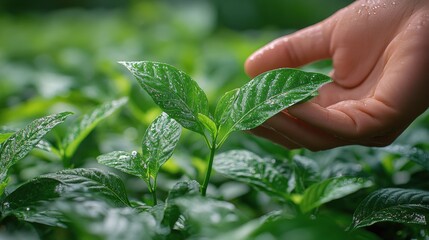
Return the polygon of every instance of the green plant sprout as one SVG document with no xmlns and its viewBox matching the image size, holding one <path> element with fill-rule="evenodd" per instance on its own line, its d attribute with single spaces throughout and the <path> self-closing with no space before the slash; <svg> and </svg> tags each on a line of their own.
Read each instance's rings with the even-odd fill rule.
<svg viewBox="0 0 429 240">
<path fill-rule="evenodd" d="M 204 180 L 201 186 L 201 195 L 205 197 L 211 173 L 216 150 L 220 148 L 232 132 L 252 129 L 258 126 L 271 117 L 284 109 L 296 104 L 310 99 L 316 95 L 319 87 L 331 81 L 331 79 L 323 74 L 306 72 L 296 69 L 283 68 L 274 70 L 261 74 L 241 87 L 228 92 L 222 96 L 217 105 L 214 113 L 209 112 L 209 104 L 206 94 L 190 76 L 174 67 L 163 63 L 142 61 L 140 62 L 121 62 L 136 78 L 141 87 L 149 94 L 157 105 L 170 117 L 177 121 L 183 127 L 202 135 L 210 150 L 207 169 Z"/>
</svg>

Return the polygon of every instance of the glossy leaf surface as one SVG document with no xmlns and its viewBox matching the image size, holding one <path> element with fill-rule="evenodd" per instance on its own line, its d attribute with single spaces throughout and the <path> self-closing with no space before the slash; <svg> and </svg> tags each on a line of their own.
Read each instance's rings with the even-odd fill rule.
<svg viewBox="0 0 429 240">
<path fill-rule="evenodd" d="M 148 181 L 150 179 L 147 175 L 147 166 L 141 163 L 143 162 L 140 154 L 135 151 L 131 153 L 123 151 L 117 151 L 109 153 L 97 157 L 97 161 L 101 164 L 117 169 L 128 174 L 136 176 Z"/>
<path fill-rule="evenodd" d="M 353 216 L 353 221 L 350 227 L 352 229 L 368 226 L 378 222 L 387 221 L 401 223 L 407 223 L 427 225 L 429 221 L 428 217 L 429 215 L 429 192 L 420 190 L 392 188 L 387 188 L 375 191 L 365 198 L 358 206 Z"/>
<path fill-rule="evenodd" d="M 370 181 L 362 178 L 352 177 L 340 177 L 336 178 L 327 179 L 321 182 L 312 185 L 304 191 L 303 199 L 300 205 L 302 211 L 307 212 L 322 205 L 323 204 L 346 196 L 363 188 L 369 187 L 374 184 Z"/>
<path fill-rule="evenodd" d="M 296 69 L 278 69 L 266 72 L 258 76 L 240 88 L 234 97 L 232 92 L 226 99 L 221 101 L 221 105 L 217 110 L 215 118 L 221 122 L 225 120 L 221 127 L 224 139 L 231 132 L 239 130 L 248 130 L 258 126 L 282 110 L 303 101 L 308 100 L 316 94 L 319 87 L 331 81 L 329 77 L 325 75 L 317 73 L 306 72 Z"/>
<path fill-rule="evenodd" d="M 22 220 L 41 223 L 51 225 L 61 225 L 61 218 L 56 210 L 50 207 L 49 203 L 61 197 L 65 197 L 73 193 L 77 193 L 89 195 L 95 198 L 101 198 L 117 206 L 127 206 L 130 204 L 128 200 L 123 182 L 114 174 L 96 169 L 73 169 L 69 170 L 64 170 L 50 174 L 42 175 L 23 184 L 5 198 L 2 203 L 2 211 L 4 215 L 13 215 Z"/>
<path fill-rule="evenodd" d="M 288 182 L 292 172 L 289 166 L 285 163 L 281 161 L 273 159 L 264 159 L 251 152 L 243 150 L 234 150 L 222 153 L 215 157 L 214 164 L 214 169 L 218 172 L 228 177 L 238 181 L 246 183 L 256 188 L 269 194 L 283 199 L 288 198 L 288 190 L 292 187 L 288 185 L 294 183 Z"/>
<path fill-rule="evenodd" d="M 152 62 L 140 61 L 142 62 L 121 62 L 136 78 L 142 88 L 151 96 L 154 101 L 160 108 L 184 127 L 193 131 L 204 134 L 204 127 L 198 119 L 198 113 L 209 115 L 209 109 L 207 97 L 203 91 L 193 79 L 181 70 L 167 64 Z"/>
<path fill-rule="evenodd" d="M 173 119 L 169 117 L 166 113 L 162 113 L 158 118 L 156 118 L 148 128 L 143 138 L 142 145 L 142 158 L 144 162 L 143 164 L 147 164 L 150 176 L 156 178 L 158 172 L 163 164 L 170 158 L 179 140 L 181 133 L 181 125 Z"/>
<path fill-rule="evenodd" d="M 69 112 L 62 112 L 64 113 L 55 114 L 40 118 L 35 120 L 25 127 L 21 129 L 16 132 L 5 141 L 2 145 L 0 151 L 0 194 L 3 193 L 3 188 L 7 177 L 7 173 L 10 167 L 23 158 L 39 143 L 41 139 L 57 125 L 63 122 L 71 113 Z"/>
</svg>

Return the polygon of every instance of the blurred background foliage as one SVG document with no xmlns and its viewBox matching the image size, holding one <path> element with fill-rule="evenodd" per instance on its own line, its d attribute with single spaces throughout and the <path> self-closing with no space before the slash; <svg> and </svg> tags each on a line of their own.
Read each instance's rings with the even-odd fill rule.
<svg viewBox="0 0 429 240">
<path fill-rule="evenodd" d="M 209 102 L 214 105 L 223 93 L 245 83 L 250 79 L 244 74 L 243 65 L 246 58 L 257 49 L 275 38 L 320 21 L 353 1 L 350 0 L 310 0 L 304 1 L 282 0 L 122 0 L 47 0 L 37 1 L 15 0 L 1 0 L 0 5 L 0 125 L 3 132 L 19 128 L 35 118 L 61 111 L 73 111 L 75 119 L 104 102 L 126 96 L 130 97 L 128 104 L 97 127 L 81 145 L 72 160 L 75 167 L 103 167 L 97 164 L 95 158 L 100 154 L 118 150 L 130 151 L 140 149 L 141 138 L 147 126 L 160 112 L 149 97 L 141 90 L 134 79 L 117 61 L 148 60 L 168 63 L 190 74 L 208 94 Z M 379 187 L 413 184 L 420 179 L 427 179 L 427 172 L 399 156 L 384 154 L 370 148 L 348 147 L 317 153 L 310 153 L 306 151 L 289 151 L 261 139 L 245 134 L 235 134 L 221 150 L 244 148 L 252 150 L 262 156 L 272 156 L 292 162 L 297 153 L 316 160 L 323 178 L 343 175 L 374 176 Z M 204 141 L 195 134 L 185 131 L 172 160 L 165 165 L 158 181 L 161 194 L 165 194 L 178 179 L 187 177 L 200 180 L 206 167 L 205 158 L 207 151 Z M 252 190 L 246 185 L 226 180 L 215 174 L 208 194 L 233 202 L 251 216 L 258 216 L 276 208 L 276 204 L 263 194 Z M 62 162 L 47 153 L 38 150 L 14 167 L 11 183 L 12 187 L 41 174 L 63 169 Z M 429 150 L 429 117 L 426 113 L 397 141 Z M 149 198 L 147 190 L 140 180 L 118 173 L 124 179 L 131 198 L 140 199 Z M 350 222 L 351 214 L 345 216 L 337 212 L 344 209 L 352 213 L 358 202 L 347 199 L 334 203 L 337 210 L 330 212 L 344 228 Z M 327 73 L 330 69 L 330 62 L 321 62 L 306 69 Z M 53 144 L 63 133 L 68 123 L 60 125 L 49 137 Z M 423 181 L 418 185 L 423 189 L 429 189 Z"/>
</svg>

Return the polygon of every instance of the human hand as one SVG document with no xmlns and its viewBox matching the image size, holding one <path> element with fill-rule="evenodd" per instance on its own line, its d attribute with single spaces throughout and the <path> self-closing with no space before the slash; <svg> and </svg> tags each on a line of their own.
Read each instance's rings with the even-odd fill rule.
<svg viewBox="0 0 429 240">
<path fill-rule="evenodd" d="M 282 67 L 297 67 L 317 60 L 331 58 L 333 62 L 332 82 L 321 87 L 318 96 L 308 102 L 300 104 L 283 111 L 251 131 L 255 134 L 271 140 L 291 149 L 304 147 L 314 151 L 354 144 L 369 146 L 386 146 L 396 139 L 414 119 L 424 112 L 429 107 L 429 0 L 360 0 L 339 11 L 324 21 L 294 33 L 275 40 L 251 55 L 245 63 L 246 72 L 252 77 L 269 70 Z"/>
</svg>

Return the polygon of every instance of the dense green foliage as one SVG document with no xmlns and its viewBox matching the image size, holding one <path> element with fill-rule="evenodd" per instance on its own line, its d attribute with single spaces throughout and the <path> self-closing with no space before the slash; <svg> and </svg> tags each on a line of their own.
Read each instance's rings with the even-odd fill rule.
<svg viewBox="0 0 429 240">
<path fill-rule="evenodd" d="M 281 33 L 272 32 L 234 32 L 217 28 L 206 4 L 171 8 L 167 5 L 144 2 L 125 12 L 80 12 L 76 10 L 37 16 L 28 15 L 18 20 L 6 15 L 0 17 L 0 44 L 3 48 L 0 57 L 0 178 L 0 239 L 286 239 L 364 239 L 428 239 L 429 115 L 424 113 L 393 145 L 384 148 L 344 147 L 316 153 L 304 150 L 289 150 L 242 132 L 255 126 L 285 107 L 311 98 L 327 78 L 312 72 L 327 73 L 331 69 L 328 61 L 304 67 L 305 71 L 286 69 L 270 72 L 251 81 L 243 74 L 242 65 L 245 58 L 258 47 Z M 141 59 L 167 63 L 140 62 L 137 67 L 137 80 L 116 61 L 133 61 Z M 306 89 L 306 77 L 315 80 Z M 297 89 L 305 95 L 295 95 L 291 89 Z M 211 158 L 213 171 L 208 168 Z M 320 76 L 318 84 L 313 76 Z"/>
</svg>

